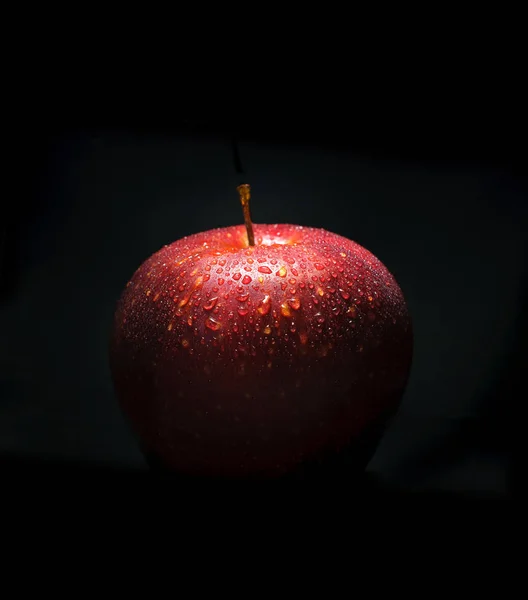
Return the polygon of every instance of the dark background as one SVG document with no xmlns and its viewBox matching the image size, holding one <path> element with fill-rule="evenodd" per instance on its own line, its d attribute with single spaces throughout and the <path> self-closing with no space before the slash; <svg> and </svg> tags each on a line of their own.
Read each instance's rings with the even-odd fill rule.
<svg viewBox="0 0 528 600">
<path fill-rule="evenodd" d="M 183 119 L 164 127 L 40 122 L 31 130 L 19 158 L 21 196 L 10 197 L 3 217 L 0 370 L 0 468 L 12 474 L 55 472 L 140 476 L 148 470 L 115 401 L 107 363 L 107 343 L 116 300 L 134 270 L 154 251 L 184 235 L 243 221 L 235 187 L 243 181 L 252 185 L 254 222 L 286 222 L 322 227 L 357 241 L 378 256 L 395 275 L 408 301 L 415 331 L 415 351 L 411 377 L 399 414 L 386 433 L 367 471 L 388 490 L 508 494 L 513 453 L 513 421 L 526 361 L 526 233 L 528 229 L 528 190 L 521 129 L 511 130 L 500 114 L 482 124 L 441 119 L 344 117 L 341 113 L 322 119 L 309 118 Z M 245 174 L 237 174 L 233 151 L 234 139 Z"/>
</svg>

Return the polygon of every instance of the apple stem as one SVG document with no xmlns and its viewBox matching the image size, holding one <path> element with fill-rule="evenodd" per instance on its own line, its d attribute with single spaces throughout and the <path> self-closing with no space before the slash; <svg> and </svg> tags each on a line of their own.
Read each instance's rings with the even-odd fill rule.
<svg viewBox="0 0 528 600">
<path fill-rule="evenodd" d="M 239 192 L 240 200 L 243 208 L 244 220 L 246 228 L 249 246 L 255 246 L 254 238 L 253 225 L 251 221 L 250 210 L 249 205 L 250 197 L 250 189 L 251 189 L 249 184 L 242 184 L 237 187 L 237 191 Z"/>
</svg>

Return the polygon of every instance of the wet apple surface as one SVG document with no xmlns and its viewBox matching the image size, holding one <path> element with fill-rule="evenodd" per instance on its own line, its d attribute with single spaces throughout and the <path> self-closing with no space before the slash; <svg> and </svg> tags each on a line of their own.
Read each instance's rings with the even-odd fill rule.
<svg viewBox="0 0 528 600">
<path fill-rule="evenodd" d="M 412 326 L 403 295 L 393 276 L 374 255 L 353 241 L 325 230 L 285 224 L 257 225 L 253 225 L 255 245 L 249 246 L 245 225 L 216 229 L 185 237 L 159 250 L 138 268 L 118 302 L 110 348 L 110 365 L 119 402 L 143 446 L 168 469 L 183 473 L 210 476 L 273 476 L 289 472 L 304 461 L 346 447 L 381 415 L 394 412 L 400 403 L 409 374 L 412 356 Z"/>
</svg>

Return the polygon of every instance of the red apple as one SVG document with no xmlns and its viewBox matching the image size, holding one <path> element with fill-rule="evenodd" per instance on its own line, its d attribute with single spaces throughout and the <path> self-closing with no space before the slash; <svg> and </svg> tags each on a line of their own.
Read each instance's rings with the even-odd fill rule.
<svg viewBox="0 0 528 600">
<path fill-rule="evenodd" d="M 324 230 L 288 224 L 251 225 L 248 212 L 249 186 L 241 186 L 247 229 L 244 225 L 215 229 L 183 238 L 162 248 L 141 265 L 127 285 L 118 304 L 110 348 L 110 365 L 118 399 L 145 451 L 167 469 L 181 473 L 211 476 L 272 476 L 292 472 L 302 463 L 349 448 L 370 426 L 396 411 L 406 386 L 412 357 L 412 329 L 403 294 L 391 273 L 372 253 L 351 240 Z"/>
</svg>

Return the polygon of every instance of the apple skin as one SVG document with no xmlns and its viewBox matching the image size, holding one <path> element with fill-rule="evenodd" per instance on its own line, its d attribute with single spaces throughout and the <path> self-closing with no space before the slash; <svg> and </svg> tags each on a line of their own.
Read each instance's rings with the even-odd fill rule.
<svg viewBox="0 0 528 600">
<path fill-rule="evenodd" d="M 286 224 L 254 224 L 255 246 L 249 247 L 244 225 L 211 230 L 183 238 L 157 251 L 138 268 L 118 302 L 110 344 L 110 367 L 118 401 L 145 453 L 169 471 L 186 475 L 267 478 L 290 474 L 304 462 L 335 454 L 354 444 L 369 427 L 395 413 L 401 401 L 411 368 L 413 341 L 411 322 L 401 289 L 387 268 L 369 251 L 347 238 L 319 229 Z"/>
</svg>

